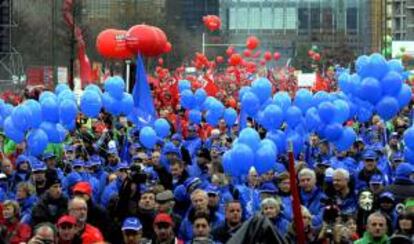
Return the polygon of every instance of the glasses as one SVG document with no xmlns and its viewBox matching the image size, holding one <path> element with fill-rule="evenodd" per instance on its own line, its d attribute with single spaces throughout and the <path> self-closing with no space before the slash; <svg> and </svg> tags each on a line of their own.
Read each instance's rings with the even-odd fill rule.
<svg viewBox="0 0 414 244">
<path fill-rule="evenodd" d="M 59 227 L 59 228 L 64 230 L 69 229 L 71 229 L 75 227 L 75 225 L 69 224 L 61 224 Z"/>
<path fill-rule="evenodd" d="M 160 223 L 156 224 L 157 228 L 160 229 L 167 229 L 171 227 L 170 224 L 166 223 Z"/>
</svg>

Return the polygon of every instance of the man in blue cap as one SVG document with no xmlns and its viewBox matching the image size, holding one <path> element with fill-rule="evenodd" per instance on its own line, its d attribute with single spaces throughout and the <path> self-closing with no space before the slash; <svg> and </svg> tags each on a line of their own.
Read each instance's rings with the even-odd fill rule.
<svg viewBox="0 0 414 244">
<path fill-rule="evenodd" d="M 41 196 L 46 190 L 46 172 L 47 168 L 44 162 L 40 161 L 35 158 L 32 158 L 31 162 L 32 170 L 32 182 L 36 189 L 37 196 Z"/>
<path fill-rule="evenodd" d="M 112 147 L 108 149 L 107 154 L 107 166 L 105 167 L 105 171 L 109 173 L 112 173 L 116 171 L 117 167 L 117 165 L 120 161 L 120 159 L 118 155 L 118 151 L 117 151 L 116 147 Z"/>
<path fill-rule="evenodd" d="M 172 135 L 171 140 L 172 144 L 179 150 L 180 154 L 180 158 L 188 165 L 190 165 L 192 162 L 192 157 L 190 154 L 189 150 L 184 146 L 183 145 L 183 139 L 181 134 L 177 133 L 176 133 Z"/>
<path fill-rule="evenodd" d="M 11 190 L 12 188 L 14 192 L 15 191 L 17 186 L 20 182 L 25 182 L 29 180 L 30 178 L 31 172 L 29 159 L 30 158 L 25 155 L 22 154 L 18 156 L 15 163 L 16 165 L 16 169 L 14 174 Z"/>
<path fill-rule="evenodd" d="M 193 158 L 195 157 L 197 152 L 202 148 L 202 142 L 200 138 L 197 133 L 198 128 L 197 127 L 196 125 L 190 125 L 188 128 L 188 134 L 184 141 L 182 145 L 187 149 L 189 153 L 191 158 Z"/>
<path fill-rule="evenodd" d="M 411 164 L 407 163 L 401 163 L 397 168 L 396 170 L 394 183 L 386 187 L 385 191 L 388 191 L 394 194 L 397 203 L 403 202 L 405 200 L 414 196 L 414 182 L 411 178 L 414 174 L 414 168 Z"/>
<path fill-rule="evenodd" d="M 124 220 L 124 221 L 121 228 L 123 237 L 124 244 L 133 244 L 142 243 L 142 225 L 138 218 L 134 217 L 129 217 Z"/>
<path fill-rule="evenodd" d="M 47 175 L 53 174 L 57 174 L 60 180 L 63 180 L 64 176 L 64 175 L 63 171 L 59 168 L 57 167 L 56 156 L 53 152 L 45 152 L 42 157 L 42 159 L 45 163 L 47 167 Z"/>
<path fill-rule="evenodd" d="M 72 145 L 64 145 L 64 153 L 62 161 L 63 163 L 63 170 L 66 174 L 67 173 L 71 172 L 71 166 L 72 162 L 75 158 L 75 147 Z"/>
<path fill-rule="evenodd" d="M 380 194 L 384 191 L 385 187 L 385 183 L 382 175 L 380 174 L 374 174 L 371 178 L 369 182 L 369 188 L 372 192 L 374 194 L 375 198 L 379 197 Z"/>
<path fill-rule="evenodd" d="M 368 149 L 364 152 L 363 157 L 363 168 L 357 173 L 356 178 L 356 188 L 358 191 L 364 188 L 368 188 L 371 177 L 375 174 L 379 174 L 384 176 L 385 183 L 389 182 L 385 176 L 378 168 L 377 163 L 378 157 L 377 153 L 373 150 L 372 149 Z"/>
</svg>

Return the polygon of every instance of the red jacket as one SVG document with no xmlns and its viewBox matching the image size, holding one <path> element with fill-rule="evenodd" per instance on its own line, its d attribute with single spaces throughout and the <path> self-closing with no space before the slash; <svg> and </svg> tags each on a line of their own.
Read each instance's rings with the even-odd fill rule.
<svg viewBox="0 0 414 244">
<path fill-rule="evenodd" d="M 1 222 L 2 231 L 1 234 L 3 239 L 5 240 L 9 240 L 9 242 L 7 243 L 14 244 L 19 244 L 23 242 L 25 243 L 26 242 L 30 239 L 32 230 L 30 226 L 26 224 L 22 223 L 20 223 L 17 219 L 15 222 L 11 223 L 4 221 Z"/>
<path fill-rule="evenodd" d="M 84 244 L 92 244 L 100 241 L 104 241 L 103 235 L 99 229 L 89 224 L 86 224 L 83 232 L 81 236 L 82 242 Z"/>
</svg>

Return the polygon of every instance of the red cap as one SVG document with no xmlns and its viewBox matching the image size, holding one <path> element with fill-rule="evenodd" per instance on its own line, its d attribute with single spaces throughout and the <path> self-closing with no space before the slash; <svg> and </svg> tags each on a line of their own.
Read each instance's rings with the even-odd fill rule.
<svg viewBox="0 0 414 244">
<path fill-rule="evenodd" d="M 159 213 L 155 218 L 154 220 L 154 224 L 163 223 L 167 223 L 173 226 L 174 224 L 174 223 L 170 215 L 165 213 Z"/>
<path fill-rule="evenodd" d="M 76 218 L 72 216 L 68 215 L 62 215 L 64 216 L 60 217 L 57 223 L 57 226 L 60 226 L 62 224 L 67 223 L 75 225 L 77 222 Z"/>
<path fill-rule="evenodd" d="M 87 182 L 79 182 L 73 186 L 72 191 L 73 193 L 77 193 L 75 192 L 86 194 L 90 197 L 92 196 L 92 189 L 91 185 Z"/>
</svg>

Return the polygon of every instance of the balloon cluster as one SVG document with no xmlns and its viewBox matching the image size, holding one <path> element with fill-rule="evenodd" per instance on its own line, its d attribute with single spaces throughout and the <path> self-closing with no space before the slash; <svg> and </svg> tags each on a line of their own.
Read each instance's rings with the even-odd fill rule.
<svg viewBox="0 0 414 244">
<path fill-rule="evenodd" d="M 128 31 L 122 30 L 108 29 L 103 31 L 97 36 L 96 43 L 96 47 L 99 54 L 108 59 L 128 59 L 139 53 L 147 57 L 154 57 L 171 51 L 172 47 L 171 43 L 168 42 L 166 34 L 158 27 L 143 24 L 139 25 L 132 26 Z"/>
<path fill-rule="evenodd" d="M 218 16 L 214 15 L 208 15 L 203 17 L 203 22 L 206 28 L 210 30 L 211 31 L 215 31 L 220 29 L 221 27 L 221 20 Z"/>
<path fill-rule="evenodd" d="M 104 85 L 105 91 L 102 95 L 102 93 L 98 87 L 95 94 L 92 94 L 90 90 L 86 89 L 82 99 L 88 97 L 96 103 L 90 105 L 92 106 L 89 107 L 91 111 L 82 110 L 83 113 L 90 117 L 96 117 L 99 113 L 102 107 L 108 112 L 113 115 L 116 116 L 122 115 L 127 116 L 133 112 L 134 102 L 132 95 L 123 91 L 125 91 L 125 83 L 123 79 L 119 76 L 115 76 L 106 80 Z M 82 100 L 81 101 L 81 109 L 82 107 Z"/>
</svg>

